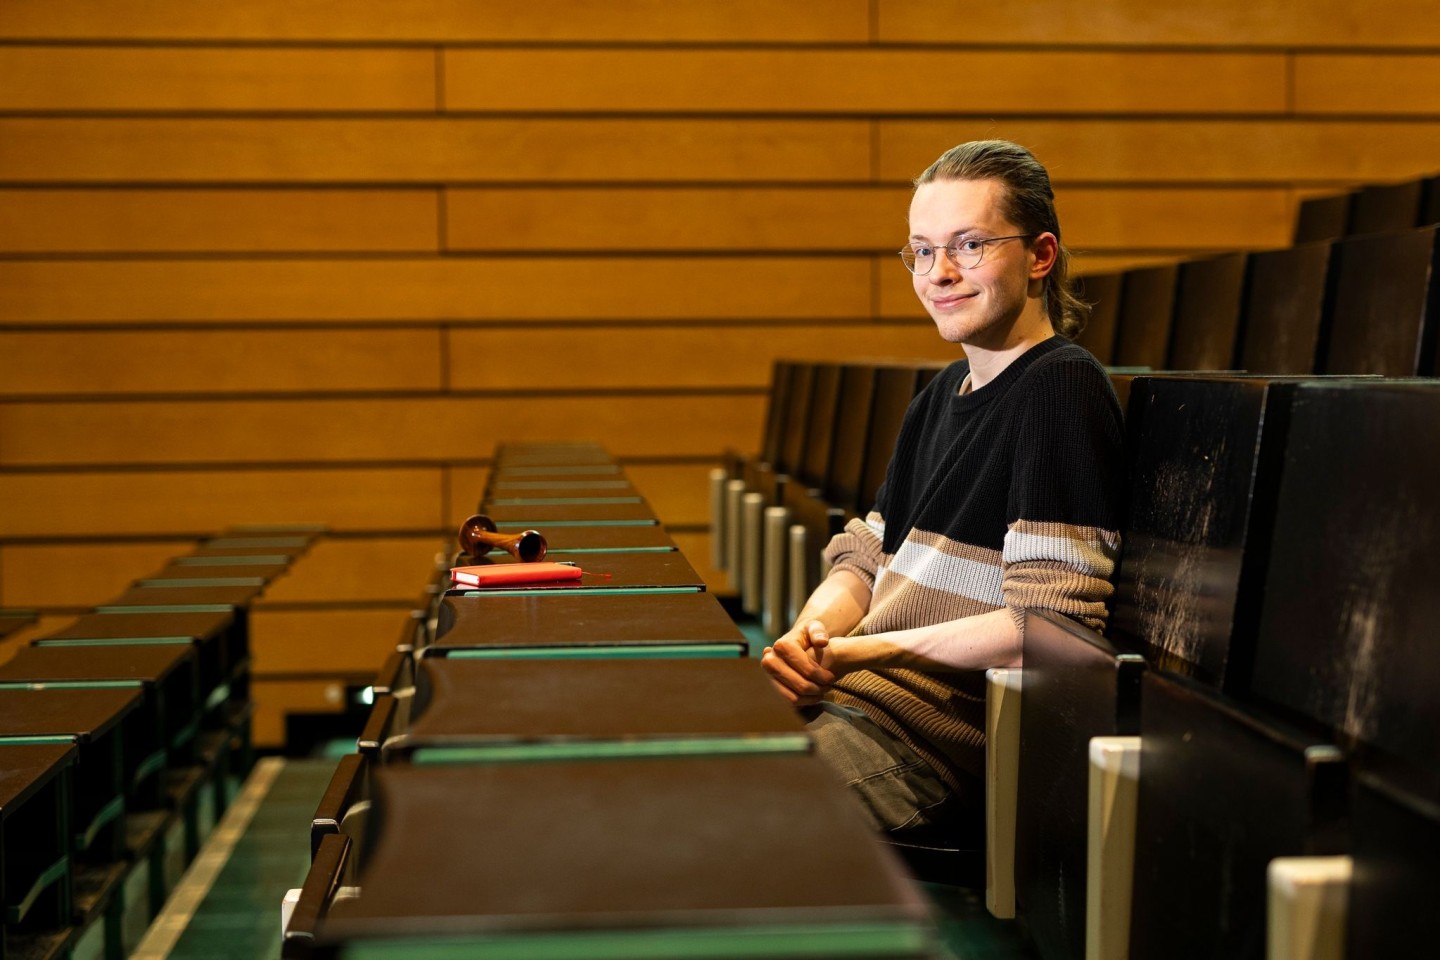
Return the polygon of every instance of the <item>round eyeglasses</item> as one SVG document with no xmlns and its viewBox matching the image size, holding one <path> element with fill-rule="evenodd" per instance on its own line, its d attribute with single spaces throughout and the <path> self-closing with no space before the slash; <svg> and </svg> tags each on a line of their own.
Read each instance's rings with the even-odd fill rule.
<svg viewBox="0 0 1440 960">
<path fill-rule="evenodd" d="M 988 245 L 1012 239 L 1032 239 L 1038 234 L 1025 234 L 983 239 L 964 237 L 954 238 L 943 247 L 950 262 L 960 269 L 976 268 L 984 258 Z M 934 245 L 920 241 L 914 241 L 897 252 L 911 274 L 925 276 L 933 269 L 936 259 L 936 249 Z"/>
</svg>

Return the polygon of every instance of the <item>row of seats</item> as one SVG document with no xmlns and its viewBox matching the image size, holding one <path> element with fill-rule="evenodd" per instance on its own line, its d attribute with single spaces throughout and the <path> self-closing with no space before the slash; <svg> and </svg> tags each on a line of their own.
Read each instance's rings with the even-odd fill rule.
<svg viewBox="0 0 1440 960">
<path fill-rule="evenodd" d="M 133 950 L 230 800 L 233 777 L 243 777 L 251 766 L 248 608 L 272 579 L 283 574 L 308 548 L 315 530 L 237 529 L 208 540 L 64 628 L 37 637 L 0 666 L 0 816 L 3 820 L 3 952 L 3 956 L 123 959 Z"/>
<path fill-rule="evenodd" d="M 1440 176 L 1427 176 L 1399 183 L 1374 184 L 1339 193 L 1306 198 L 1299 205 L 1293 239 L 1295 245 L 1362 234 L 1397 231 L 1440 222 Z"/>
<path fill-rule="evenodd" d="M 1109 366 L 1174 370 L 1240 370 L 1268 374 L 1371 374 L 1387 376 L 1436 375 L 1435 334 L 1440 297 L 1434 276 L 1440 255 L 1435 226 L 1440 223 L 1440 176 L 1400 184 L 1368 186 L 1345 194 L 1308 199 L 1300 204 L 1293 245 L 1279 250 L 1241 252 L 1083 277 L 1080 293 L 1095 309 L 1078 341 Z"/>
<path fill-rule="evenodd" d="M 1433 868 L 1440 845 L 1440 753 L 1432 733 L 1440 716 L 1440 642 L 1429 627 L 1436 565 L 1426 543 L 1440 516 L 1427 487 L 1437 459 L 1419 439 L 1440 427 L 1440 383 L 1369 380 L 1156 376 L 1133 380 L 1127 417 L 1129 505 L 1109 632 L 1105 639 L 1058 618 L 1029 620 L 1018 683 L 1015 803 L 1014 897 L 1044 955 L 1348 957 L 1411 956 L 1432 952 L 1440 931 L 1429 905 L 1440 890 Z"/>
<path fill-rule="evenodd" d="M 748 656 L 748 643 L 617 463 L 592 445 L 510 445 L 500 447 L 477 514 L 461 526 L 459 547 L 440 556 L 424 604 L 405 625 L 397 648 L 377 677 L 375 706 L 353 754 L 343 758 L 312 821 L 312 869 L 284 919 L 283 956 L 294 958 L 380 950 L 404 956 L 441 948 L 456 956 L 932 957 L 936 933 L 921 898 L 893 854 L 876 843 L 849 795 L 815 756 L 805 727 Z M 451 568 L 476 565 L 508 574 L 537 560 L 535 534 L 544 538 L 544 560 L 579 564 L 580 579 L 463 588 L 451 583 Z M 776 863 L 802 863 L 827 878 L 824 884 L 799 883 Z"/>
<path fill-rule="evenodd" d="M 1401 956 L 1422 952 L 1440 936 L 1423 903 L 1440 892 L 1431 868 L 1440 849 L 1440 756 L 1433 733 L 1440 718 L 1440 646 L 1429 626 L 1430 534 L 1440 517 L 1426 486 L 1438 462 L 1422 439 L 1440 428 L 1440 384 L 1433 381 L 1114 371 L 1111 379 L 1126 406 L 1129 501 L 1110 627 L 1105 638 L 1035 612 L 1028 617 L 1023 671 L 991 671 L 989 742 L 988 904 L 999 917 L 1022 916 L 1042 956 L 1227 957 L 1271 956 Z M 754 593 L 770 634 L 785 629 L 818 577 L 818 549 L 842 522 L 867 510 L 876 486 L 851 487 L 850 477 L 879 474 L 908 396 L 934 371 L 930 365 L 831 364 L 779 363 L 764 452 L 715 475 L 723 563 Z M 776 538 L 805 546 L 776 577 Z M 1295 898 L 1312 897 L 1339 909 L 1297 916 Z M 1276 953 L 1307 938 L 1330 953 Z M 839 450 L 867 450 L 882 459 L 853 462 Z M 1311 853 L 1340 859 L 1284 862 Z M 877 376 L 892 371 L 888 397 Z M 894 369 L 911 371 L 896 387 Z"/>
<path fill-rule="evenodd" d="M 765 636 L 773 638 L 786 629 L 824 573 L 820 568 L 820 551 L 847 520 L 867 512 L 881 484 L 904 413 L 912 399 L 944 366 L 938 363 L 887 362 L 842 364 L 780 360 L 774 365 L 767 416 L 758 455 L 747 457 L 731 451 L 726 466 L 711 472 L 712 566 L 726 573 L 745 613 L 760 617 Z"/>
</svg>

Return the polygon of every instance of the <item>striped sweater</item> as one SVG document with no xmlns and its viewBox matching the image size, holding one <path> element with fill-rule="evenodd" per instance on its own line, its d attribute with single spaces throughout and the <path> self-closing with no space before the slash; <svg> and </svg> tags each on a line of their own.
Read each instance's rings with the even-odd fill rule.
<svg viewBox="0 0 1440 960">
<path fill-rule="evenodd" d="M 872 605 L 852 635 L 867 635 L 922 626 L 1008 608 L 1022 631 L 1025 608 L 1047 608 L 1097 629 L 1103 628 L 1119 541 L 1122 427 L 1118 403 L 1104 370 L 1087 351 L 1057 336 L 1032 348 L 981 389 L 962 393 L 970 371 L 966 360 L 949 365 L 909 406 L 874 510 L 863 520 L 853 520 L 827 547 L 826 556 L 834 568 L 850 570 L 871 585 Z M 984 673 L 884 669 L 851 673 L 840 680 L 829 696 L 837 702 L 855 706 L 916 750 L 956 789 L 963 774 L 982 775 L 984 759 Z"/>
</svg>

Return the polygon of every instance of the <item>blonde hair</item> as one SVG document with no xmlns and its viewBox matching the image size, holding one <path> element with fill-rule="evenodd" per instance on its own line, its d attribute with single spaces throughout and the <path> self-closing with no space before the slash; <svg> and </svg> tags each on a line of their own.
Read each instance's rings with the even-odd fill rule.
<svg viewBox="0 0 1440 960">
<path fill-rule="evenodd" d="M 1048 172 L 1025 147 L 1006 140 L 969 141 L 949 149 L 914 180 L 915 187 L 936 181 L 957 180 L 996 180 L 1005 186 L 1004 216 L 1026 234 L 1052 233 L 1057 239 L 1057 254 L 1054 266 L 1044 279 L 1042 289 L 1042 306 L 1056 332 L 1072 340 L 1083 330 L 1090 313 L 1090 305 L 1075 296 L 1070 271 L 1070 254 L 1062 239 Z"/>
</svg>

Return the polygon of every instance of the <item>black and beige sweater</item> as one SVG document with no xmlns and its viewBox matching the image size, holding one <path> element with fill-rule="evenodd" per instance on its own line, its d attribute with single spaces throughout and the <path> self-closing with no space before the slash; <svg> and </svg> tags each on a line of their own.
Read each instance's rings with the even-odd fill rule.
<svg viewBox="0 0 1440 960">
<path fill-rule="evenodd" d="M 1032 348 L 981 389 L 961 394 L 969 373 L 968 361 L 953 363 L 914 399 L 906 415 L 875 508 L 864 521 L 855 520 L 827 546 L 826 556 L 834 568 L 851 570 L 871 585 L 873 602 L 853 635 L 867 635 L 933 624 L 1007 608 L 1022 629 L 1025 608 L 1051 609 L 1097 629 L 1103 628 L 1119 541 L 1122 426 L 1117 400 L 1103 368 L 1083 349 L 1056 336 Z M 829 695 L 837 702 L 857 707 L 919 752 L 955 788 L 962 773 L 980 776 L 984 760 L 984 674 L 886 669 L 847 674 Z"/>
</svg>

